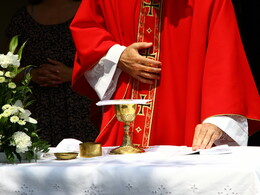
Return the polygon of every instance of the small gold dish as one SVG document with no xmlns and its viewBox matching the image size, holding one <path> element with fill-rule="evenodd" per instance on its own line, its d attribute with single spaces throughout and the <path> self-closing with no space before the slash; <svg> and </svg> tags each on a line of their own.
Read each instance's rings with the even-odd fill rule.
<svg viewBox="0 0 260 195">
<path fill-rule="evenodd" d="M 55 157 L 59 160 L 66 160 L 75 159 L 78 155 L 78 153 L 76 152 L 61 152 L 59 153 L 54 153 Z"/>
</svg>

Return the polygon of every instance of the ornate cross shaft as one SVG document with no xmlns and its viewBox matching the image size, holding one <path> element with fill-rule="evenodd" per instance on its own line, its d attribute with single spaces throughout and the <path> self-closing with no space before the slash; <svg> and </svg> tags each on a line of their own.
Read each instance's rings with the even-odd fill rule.
<svg viewBox="0 0 260 195">
<path fill-rule="evenodd" d="M 153 16 L 153 9 L 156 8 L 154 9 L 159 9 L 160 7 L 160 3 L 154 3 L 154 0 L 150 0 L 150 4 L 149 2 L 144 2 L 143 6 L 145 7 L 149 7 L 148 17 L 149 16 Z"/>
</svg>

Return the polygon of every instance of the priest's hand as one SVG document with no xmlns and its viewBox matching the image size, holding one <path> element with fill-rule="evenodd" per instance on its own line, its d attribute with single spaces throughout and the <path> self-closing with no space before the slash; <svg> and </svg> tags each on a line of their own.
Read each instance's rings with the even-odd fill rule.
<svg viewBox="0 0 260 195">
<path fill-rule="evenodd" d="M 150 48 L 152 45 L 152 43 L 142 42 L 137 42 L 139 43 L 134 43 L 126 48 L 121 55 L 118 63 L 118 67 L 131 76 L 141 82 L 148 84 L 153 84 L 155 80 L 159 80 L 160 78 L 161 66 L 161 62 L 150 59 L 143 56 L 139 54 L 139 50 Z"/>
<path fill-rule="evenodd" d="M 223 133 L 222 130 L 215 125 L 209 123 L 205 123 L 203 124 L 199 124 L 196 126 L 193 141 L 192 148 L 193 150 L 202 149 L 207 149 L 212 147 L 213 143 L 221 137 Z"/>
</svg>

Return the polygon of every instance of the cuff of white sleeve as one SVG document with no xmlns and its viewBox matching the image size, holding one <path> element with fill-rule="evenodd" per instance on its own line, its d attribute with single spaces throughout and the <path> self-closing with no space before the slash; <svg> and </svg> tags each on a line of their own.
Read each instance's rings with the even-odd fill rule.
<svg viewBox="0 0 260 195">
<path fill-rule="evenodd" d="M 99 89 L 97 92 L 98 95 L 101 100 L 105 99 L 109 99 L 112 95 L 112 91 L 110 90 L 109 89 L 112 84 L 114 87 L 114 83 L 113 77 L 118 75 L 117 72 L 121 73 L 121 70 L 117 71 L 117 64 L 122 53 L 125 49 L 127 47 L 116 44 L 109 49 L 106 55 L 101 61 L 101 62 L 104 66 L 104 76 L 99 79 L 99 81 L 95 87 Z"/>
<path fill-rule="evenodd" d="M 114 92 L 110 89 L 114 89 L 117 82 L 118 81 L 114 79 L 117 79 L 121 72 L 121 70 L 117 68 L 117 64 L 122 53 L 125 49 L 126 47 L 116 44 L 110 48 L 105 56 L 101 58 L 99 62 L 96 64 L 92 70 L 85 72 L 85 77 L 89 83 L 93 88 L 96 92 L 99 98 L 102 100 L 106 98 L 110 98 Z"/>
<path fill-rule="evenodd" d="M 113 62 L 116 64 L 117 64 L 122 53 L 126 48 L 125 46 L 122 46 L 118 44 L 114 45 L 108 50 L 108 51 L 105 57 L 106 60 Z"/>
</svg>

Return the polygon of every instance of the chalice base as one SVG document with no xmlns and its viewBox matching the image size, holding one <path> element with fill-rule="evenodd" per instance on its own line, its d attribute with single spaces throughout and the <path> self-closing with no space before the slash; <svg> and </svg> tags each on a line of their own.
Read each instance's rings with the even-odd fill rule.
<svg viewBox="0 0 260 195">
<path fill-rule="evenodd" d="M 121 146 L 117 148 L 116 148 L 112 150 L 111 150 L 109 154 L 131 154 L 144 153 L 145 151 L 144 149 L 132 146 Z"/>
</svg>

